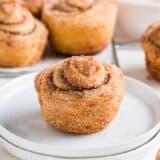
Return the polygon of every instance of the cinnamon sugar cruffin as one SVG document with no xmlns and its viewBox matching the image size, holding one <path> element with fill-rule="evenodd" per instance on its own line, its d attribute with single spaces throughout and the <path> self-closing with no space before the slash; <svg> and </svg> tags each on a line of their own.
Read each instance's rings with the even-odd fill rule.
<svg viewBox="0 0 160 160">
<path fill-rule="evenodd" d="M 48 27 L 50 34 L 51 42 L 55 50 L 60 53 L 67 55 L 92 55 L 98 53 L 106 47 L 110 42 L 112 38 L 114 30 L 117 14 L 118 7 L 116 3 L 111 1 L 103 0 L 58 0 L 51 1 L 48 0 L 45 4 L 43 8 L 42 14 L 42 18 Z"/>
<path fill-rule="evenodd" d="M 160 80 L 160 22 L 159 22 L 152 24 L 144 33 L 141 40 L 142 46 L 145 52 L 145 56 L 147 69 L 153 78 L 157 80 Z"/>
<path fill-rule="evenodd" d="M 55 67 L 62 64 L 57 64 L 56 66 L 51 66 L 45 69 L 36 76 L 35 83 L 35 87 L 38 94 L 40 104 L 42 110 L 42 114 L 44 118 L 50 125 L 63 131 L 75 133 L 91 133 L 96 132 L 102 129 L 106 126 L 112 121 L 116 114 L 119 109 L 120 104 L 122 100 L 124 92 L 124 75 L 120 69 L 113 65 L 105 64 L 102 67 L 106 70 L 104 78 L 105 84 L 100 82 L 98 88 L 91 87 L 87 89 L 82 87 L 74 86 L 69 82 L 65 80 L 60 82 L 69 84 L 70 88 L 63 88 L 63 85 L 57 87 L 53 80 L 54 72 Z M 73 58 L 66 60 L 63 64 L 67 62 L 71 60 L 74 61 L 78 61 L 79 58 L 90 60 L 85 57 L 73 57 Z M 80 73 L 73 72 L 73 74 L 77 74 L 74 76 L 79 76 Z M 81 60 L 81 68 L 85 60 Z M 68 76 L 72 76 L 72 67 L 71 71 Z M 92 69 L 92 64 L 91 66 L 87 66 Z M 82 75 L 86 73 L 82 71 Z M 66 66 L 64 64 L 64 71 Z"/>
<path fill-rule="evenodd" d="M 48 36 L 48 32 L 45 26 L 39 20 L 35 19 L 29 11 L 18 4 L 13 0 L 3 0 L 1 1 L 0 2 L 0 53 L 0 66 L 7 67 L 14 67 L 27 66 L 33 64 L 34 64 L 38 61 L 39 61 L 43 54 L 47 41 Z"/>
</svg>

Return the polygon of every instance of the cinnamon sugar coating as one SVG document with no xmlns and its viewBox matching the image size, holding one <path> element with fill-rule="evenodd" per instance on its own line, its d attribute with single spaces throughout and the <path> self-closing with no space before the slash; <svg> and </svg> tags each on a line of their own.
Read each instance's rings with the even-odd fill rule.
<svg viewBox="0 0 160 160">
<path fill-rule="evenodd" d="M 14 2 L 14 0 L 4 0 L 0 1 L 0 55 L 0 66 L 7 67 L 12 67 L 27 66 L 35 63 L 40 60 L 40 59 L 42 55 L 47 41 L 48 33 L 48 32 L 46 28 L 41 22 L 34 18 L 28 10 L 22 7 L 17 3 Z"/>
<path fill-rule="evenodd" d="M 120 104 L 122 100 L 124 92 L 124 75 L 120 69 L 113 65 L 104 64 L 105 71 L 105 79 L 106 79 L 105 83 L 101 83 L 97 88 L 92 87 L 88 89 L 81 87 L 81 89 L 77 86 L 71 86 L 74 84 L 68 82 L 65 78 L 63 82 L 68 85 L 65 89 L 63 85 L 58 85 L 53 81 L 54 73 L 54 69 L 58 66 L 64 65 L 64 71 L 67 64 L 66 61 L 64 63 L 58 64 L 55 66 L 51 66 L 45 69 L 36 76 L 35 82 L 35 86 L 38 96 L 40 105 L 41 105 L 42 114 L 47 123 L 54 127 L 59 129 L 63 131 L 75 133 L 91 133 L 96 132 L 102 129 L 106 126 L 112 121 L 119 109 Z M 79 57 L 80 59 L 86 57 Z M 61 75 L 65 73 L 61 72 Z M 62 78 L 63 76 L 58 76 Z M 85 58 L 88 60 L 88 57 Z M 79 71 L 81 72 L 81 68 Z M 99 78 L 97 75 L 97 79 Z M 69 89 L 67 88 L 69 85 Z M 83 63 L 84 61 L 80 62 Z"/>
<path fill-rule="evenodd" d="M 160 22 L 157 22 L 148 27 L 147 29 L 142 36 L 141 40 L 142 46 L 145 52 L 145 56 L 147 69 L 153 78 L 157 80 L 160 80 Z"/>
<path fill-rule="evenodd" d="M 45 3 L 42 13 L 42 18 L 48 27 L 50 32 L 51 41 L 54 48 L 60 53 L 70 55 L 91 55 L 97 53 L 105 48 L 109 44 L 111 40 L 113 35 L 117 12 L 117 5 L 114 3 L 107 0 L 55 0 L 53 1 L 49 1 Z"/>
<path fill-rule="evenodd" d="M 95 58 L 91 57 L 72 57 L 65 62 L 64 67 L 64 77 L 67 81 L 69 83 L 76 87 L 86 89 L 95 88 L 101 85 L 105 80 L 106 72 L 105 68 L 103 64 L 95 60 Z"/>
</svg>

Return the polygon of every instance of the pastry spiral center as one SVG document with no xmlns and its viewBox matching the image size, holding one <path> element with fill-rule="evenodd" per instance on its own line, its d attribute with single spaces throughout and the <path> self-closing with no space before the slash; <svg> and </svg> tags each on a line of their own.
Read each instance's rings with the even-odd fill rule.
<svg viewBox="0 0 160 160">
<path fill-rule="evenodd" d="M 34 19 L 30 13 L 25 9 L 18 5 L 17 3 L 13 2 L 4 2 L 0 3 L 0 31 L 9 32 L 9 33 L 18 34 L 27 34 L 31 32 L 34 28 L 35 26 Z"/>
<path fill-rule="evenodd" d="M 72 57 L 65 62 L 64 67 L 64 76 L 67 82 L 73 86 L 79 88 L 88 89 L 95 88 L 99 86 L 105 81 L 106 73 L 105 68 L 102 63 L 99 62 L 92 57 Z"/>
<path fill-rule="evenodd" d="M 55 86 L 61 89 L 65 89 L 66 90 L 70 89 L 74 90 L 78 89 L 82 90 L 83 89 L 89 89 L 96 88 L 102 85 L 105 81 L 107 76 L 106 67 L 101 63 L 96 60 L 92 57 L 73 57 L 63 62 L 65 63 L 57 65 L 54 67 L 53 76 L 53 82 Z"/>
<path fill-rule="evenodd" d="M 95 0 L 60 0 L 58 6 L 57 4 L 57 9 L 65 12 L 69 12 L 82 11 L 89 9 L 94 4 Z"/>
</svg>

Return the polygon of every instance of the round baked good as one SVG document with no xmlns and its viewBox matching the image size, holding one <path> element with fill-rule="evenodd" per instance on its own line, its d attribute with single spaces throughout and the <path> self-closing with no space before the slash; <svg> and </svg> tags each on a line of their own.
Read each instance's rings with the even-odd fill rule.
<svg viewBox="0 0 160 160">
<path fill-rule="evenodd" d="M 58 52 L 68 55 L 91 55 L 97 53 L 105 48 L 110 42 L 112 38 L 116 19 L 117 11 L 117 5 L 114 3 L 107 0 L 55 0 L 53 1 L 49 1 L 45 3 L 44 8 L 42 12 L 42 18 L 48 27 L 50 31 L 50 35 L 52 44 L 54 48 Z"/>
<path fill-rule="evenodd" d="M 147 69 L 153 78 L 157 80 L 160 80 L 160 22 L 157 22 L 148 27 L 147 29 L 142 36 L 141 40 L 142 46 L 144 50 L 145 53 L 145 57 Z"/>
<path fill-rule="evenodd" d="M 0 66 L 7 67 L 12 67 L 27 66 L 35 63 L 40 59 L 42 55 L 47 41 L 48 33 L 48 32 L 45 26 L 40 22 L 34 18 L 28 10 L 22 7 L 13 1 L 12 0 L 10 1 L 0 1 L 0 55 Z"/>
<path fill-rule="evenodd" d="M 41 15 L 41 13 L 45 0 L 19 0 L 20 3 L 25 7 L 31 11 L 34 15 L 39 16 Z"/>
<path fill-rule="evenodd" d="M 113 65 L 105 64 L 99 62 L 92 57 L 76 56 L 78 57 L 72 57 L 68 59 L 63 62 L 47 68 L 38 74 L 35 80 L 35 87 L 38 94 L 39 100 L 41 107 L 42 113 L 44 118 L 50 125 L 63 131 L 75 133 L 91 133 L 96 132 L 102 129 L 106 126 L 112 121 L 116 114 L 119 109 L 120 104 L 124 93 L 124 75 L 120 69 Z"/>
</svg>

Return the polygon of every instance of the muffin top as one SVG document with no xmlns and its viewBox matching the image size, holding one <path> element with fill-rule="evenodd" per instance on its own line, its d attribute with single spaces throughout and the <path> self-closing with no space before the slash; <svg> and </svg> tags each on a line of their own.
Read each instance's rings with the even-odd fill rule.
<svg viewBox="0 0 160 160">
<path fill-rule="evenodd" d="M 96 88 L 103 84 L 107 81 L 107 78 L 109 73 L 106 69 L 105 65 L 104 64 L 99 62 L 93 57 L 87 56 L 89 57 L 80 56 L 82 57 L 73 57 L 68 59 L 63 63 L 59 64 L 54 67 L 53 76 L 53 82 L 55 86 L 61 89 L 66 89 L 64 90 L 73 89 L 73 90 L 77 89 L 81 90 L 82 89 L 89 89 Z"/>
<path fill-rule="evenodd" d="M 13 1 L 3 1 L 1 2 L 0 3 L 0 31 L 3 31 L 7 33 L 18 34 L 27 34 L 31 32 L 35 27 L 35 24 L 34 19 L 29 11 L 22 7 L 17 3 Z"/>
<path fill-rule="evenodd" d="M 91 6 L 92 8 L 92 4 L 93 6 L 96 0 L 58 0 L 60 1 L 56 4 L 56 8 L 61 11 L 67 12 L 82 11 L 83 11 L 90 8 Z"/>
<path fill-rule="evenodd" d="M 56 13 L 56 15 L 58 11 L 59 12 L 63 14 L 72 14 L 70 15 L 77 13 L 82 13 L 93 10 L 99 10 L 103 8 L 107 9 L 104 7 L 109 4 L 113 4 L 113 2 L 111 3 L 110 1 L 102 0 L 55 0 L 53 1 L 47 1 L 47 3 L 45 3 L 43 11 L 44 10 L 48 10 Z"/>
<path fill-rule="evenodd" d="M 73 101 L 80 98 L 82 101 L 88 99 L 93 99 L 93 97 L 97 97 L 108 94 L 109 95 L 113 93 L 114 92 L 119 92 L 119 88 L 123 87 L 124 89 L 124 76 L 123 72 L 119 68 L 114 65 L 112 65 L 105 63 L 100 62 L 91 56 L 79 56 L 75 57 L 72 57 L 62 62 L 55 65 L 52 65 L 48 67 L 43 70 L 36 76 L 35 83 L 35 87 L 38 93 L 41 94 L 45 95 L 48 97 L 53 96 L 51 97 L 65 99 Z"/>
</svg>

